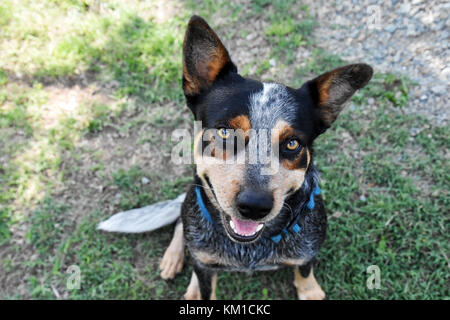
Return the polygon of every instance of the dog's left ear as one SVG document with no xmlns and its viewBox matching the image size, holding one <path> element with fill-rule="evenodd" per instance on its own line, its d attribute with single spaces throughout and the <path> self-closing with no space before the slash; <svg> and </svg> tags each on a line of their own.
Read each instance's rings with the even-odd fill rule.
<svg viewBox="0 0 450 320">
<path fill-rule="evenodd" d="M 302 88 L 306 86 L 312 98 L 318 119 L 318 134 L 322 133 L 330 127 L 344 107 L 345 102 L 359 89 L 363 88 L 369 81 L 373 74 L 373 70 L 368 64 L 352 64 L 331 71 L 323 74 L 316 78 L 304 84 Z"/>
<path fill-rule="evenodd" d="M 236 66 L 232 62 L 230 57 L 226 49 L 216 34 L 210 27 L 203 18 L 193 15 L 188 24 L 183 45 L 183 90 L 186 96 L 195 96 L 209 89 L 216 80 L 222 75 L 229 71 L 237 72 Z"/>
</svg>

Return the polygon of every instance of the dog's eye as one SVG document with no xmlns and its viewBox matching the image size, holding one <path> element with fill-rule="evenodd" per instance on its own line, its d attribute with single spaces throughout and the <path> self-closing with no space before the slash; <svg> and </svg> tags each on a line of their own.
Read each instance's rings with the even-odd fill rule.
<svg viewBox="0 0 450 320">
<path fill-rule="evenodd" d="M 219 128 L 217 131 L 218 135 L 223 139 L 225 139 L 229 138 L 230 134 L 230 131 L 228 129 L 224 128 Z"/>
<path fill-rule="evenodd" d="M 295 139 L 292 139 L 287 142 L 286 147 L 289 151 L 293 151 L 298 150 L 298 149 L 300 145 L 299 141 Z"/>
</svg>

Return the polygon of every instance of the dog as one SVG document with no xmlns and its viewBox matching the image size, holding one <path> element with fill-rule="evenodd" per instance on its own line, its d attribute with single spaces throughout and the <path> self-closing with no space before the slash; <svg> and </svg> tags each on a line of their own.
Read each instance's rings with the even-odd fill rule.
<svg viewBox="0 0 450 320">
<path fill-rule="evenodd" d="M 183 269 L 185 246 L 192 260 L 193 271 L 185 299 L 216 299 L 217 272 L 221 270 L 244 271 L 270 270 L 288 266 L 294 267 L 294 283 L 299 299 L 325 299 L 325 294 L 313 275 L 314 261 L 325 238 L 327 227 L 327 217 L 319 185 L 318 173 L 313 160 L 313 141 L 332 125 L 350 97 L 369 82 L 374 71 L 368 64 L 351 64 L 325 73 L 305 83 L 298 89 L 275 83 L 264 83 L 241 76 L 222 42 L 205 20 L 198 16 L 192 16 L 187 26 L 183 46 L 183 68 L 182 85 L 187 105 L 197 121 L 202 121 L 202 130 L 194 137 L 195 182 L 190 188 L 181 207 L 181 216 L 176 223 L 173 238 L 160 263 L 161 277 L 168 280 Z M 250 161 L 248 154 L 264 145 L 279 152 L 266 156 L 277 169 L 272 172 L 263 172 L 268 164 L 260 159 Z M 244 154 L 239 161 L 232 161 Z M 261 152 L 265 156 L 271 152 Z"/>
</svg>

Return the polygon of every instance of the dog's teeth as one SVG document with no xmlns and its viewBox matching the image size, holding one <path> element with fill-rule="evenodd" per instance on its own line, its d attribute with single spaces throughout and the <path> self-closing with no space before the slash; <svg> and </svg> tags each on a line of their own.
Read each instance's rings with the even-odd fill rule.
<svg viewBox="0 0 450 320">
<path fill-rule="evenodd" d="M 233 221 L 231 219 L 230 221 L 230 225 L 234 232 L 235 231 L 236 233 L 235 225 Z"/>
<path fill-rule="evenodd" d="M 239 235 L 244 236 L 250 237 L 253 236 L 263 228 L 264 224 L 259 224 L 254 232 L 250 234 L 242 234 L 237 231 L 235 224 L 232 219 L 231 221 L 230 219 L 229 224 L 231 228 L 235 233 Z"/>
</svg>

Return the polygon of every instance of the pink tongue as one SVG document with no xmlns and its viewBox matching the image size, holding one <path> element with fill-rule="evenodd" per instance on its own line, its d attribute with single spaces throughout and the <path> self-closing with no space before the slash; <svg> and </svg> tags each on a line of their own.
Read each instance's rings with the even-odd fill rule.
<svg viewBox="0 0 450 320">
<path fill-rule="evenodd" d="M 235 226 L 235 228 L 238 234 L 246 236 L 253 234 L 256 230 L 259 224 L 258 222 L 247 221 L 243 221 L 232 217 L 233 218 L 231 218 Z"/>
</svg>

